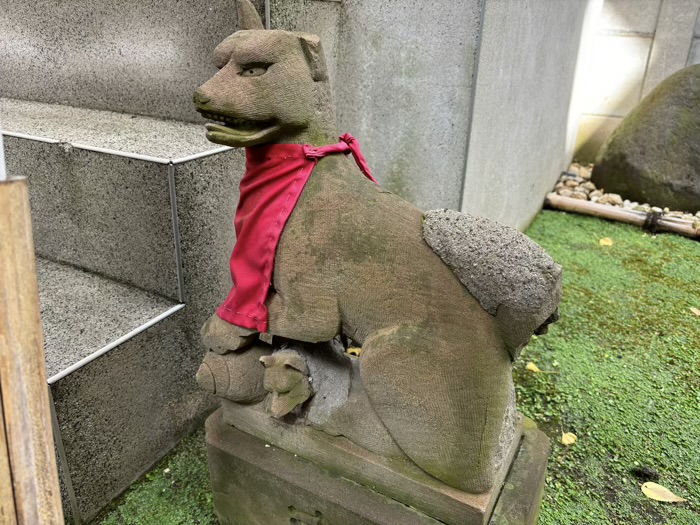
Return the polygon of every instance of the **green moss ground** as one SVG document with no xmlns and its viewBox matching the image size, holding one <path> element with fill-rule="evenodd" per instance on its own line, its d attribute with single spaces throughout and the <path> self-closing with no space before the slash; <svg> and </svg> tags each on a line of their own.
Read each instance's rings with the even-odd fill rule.
<svg viewBox="0 0 700 525">
<path fill-rule="evenodd" d="M 635 227 L 553 211 L 542 212 L 528 232 L 564 267 L 564 296 L 561 321 L 526 349 L 515 370 L 520 409 L 535 420 L 551 438 L 553 445 L 540 525 L 602 524 L 700 524 L 700 318 L 690 311 L 690 307 L 700 308 L 700 243 L 674 235 L 649 236 Z M 631 470 L 644 465 L 659 472 L 660 483 L 691 502 L 680 504 L 661 503 L 649 500 L 640 492 L 641 481 L 631 474 Z M 561 432 L 574 432 L 579 440 L 571 447 L 560 445 Z M 524 369 L 528 361 L 556 374 L 535 374 Z M 613 246 L 600 246 L 599 239 L 612 238 Z"/>
<path fill-rule="evenodd" d="M 640 525 L 645 524 L 700 525 L 700 318 L 690 311 L 690 307 L 700 308 L 700 243 L 672 235 L 651 236 L 634 227 L 553 211 L 543 211 L 527 232 L 565 268 L 562 318 L 548 333 L 532 342 L 516 365 L 515 375 L 521 411 L 535 420 L 552 439 L 552 452 L 539 525 Z M 214 524 L 202 430 L 182 441 L 175 451 L 134 486 L 99 523 L 103 525 L 171 525 Z M 648 467 L 660 473 L 659 482 L 690 502 L 675 504 L 650 501 L 640 491 L 641 481 L 630 472 L 634 467 Z M 561 432 L 574 432 L 579 440 L 569 448 L 560 444 Z M 524 369 L 531 360 L 542 370 L 555 373 L 537 374 Z M 599 239 L 612 238 L 613 246 L 600 246 Z"/>
<path fill-rule="evenodd" d="M 218 525 L 213 512 L 211 490 L 207 465 L 204 429 L 202 427 L 190 436 L 181 441 L 173 451 L 147 474 L 127 491 L 97 523 L 104 525 Z"/>
</svg>

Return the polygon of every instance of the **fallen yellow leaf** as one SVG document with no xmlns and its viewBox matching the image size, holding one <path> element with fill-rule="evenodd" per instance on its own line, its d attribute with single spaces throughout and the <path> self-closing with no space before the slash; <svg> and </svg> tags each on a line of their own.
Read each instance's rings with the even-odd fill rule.
<svg viewBox="0 0 700 525">
<path fill-rule="evenodd" d="M 348 349 L 347 347 L 346 353 L 347 353 L 354 356 L 359 356 L 362 350 L 361 348 L 357 347 L 349 347 Z"/>
<path fill-rule="evenodd" d="M 528 362 L 528 363 L 525 368 L 526 370 L 537 373 L 543 372 L 532 362 Z"/>
<path fill-rule="evenodd" d="M 573 433 L 569 432 L 565 433 L 562 433 L 562 436 L 561 441 L 563 445 L 570 445 L 574 444 L 577 440 L 577 436 Z"/>
<path fill-rule="evenodd" d="M 610 238 L 606 238 L 608 237 L 604 238 L 601 238 L 599 241 L 600 246 L 612 246 L 613 244 L 613 240 Z"/>
<path fill-rule="evenodd" d="M 690 311 L 697 316 L 700 316 L 700 309 L 692 307 L 690 307 Z"/>
<path fill-rule="evenodd" d="M 683 502 L 687 500 L 676 495 L 666 488 L 654 482 L 645 482 L 641 488 L 643 493 L 649 498 L 657 501 L 670 502 Z"/>
</svg>

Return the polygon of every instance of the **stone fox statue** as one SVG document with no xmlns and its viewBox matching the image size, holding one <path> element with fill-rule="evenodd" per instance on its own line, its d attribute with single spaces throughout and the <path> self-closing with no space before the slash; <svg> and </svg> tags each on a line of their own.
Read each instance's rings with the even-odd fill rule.
<svg viewBox="0 0 700 525">
<path fill-rule="evenodd" d="M 487 490 L 494 484 L 494 467 L 505 437 L 514 433 L 503 421 L 513 422 L 512 361 L 534 333 L 556 318 L 561 292 L 561 269 L 538 246 L 518 232 L 483 219 L 445 210 L 426 213 L 363 176 L 345 155 L 329 155 L 319 159 L 282 231 L 275 253 L 271 286 L 264 302 L 269 316 L 268 335 L 314 344 L 344 335 L 362 348 L 359 364 L 361 381 L 376 415 L 403 453 L 425 471 L 450 486 L 476 494 Z M 207 124 L 207 138 L 216 143 L 255 151 L 258 145 L 279 143 L 321 146 L 338 142 L 321 42 L 315 35 L 264 29 L 259 17 L 248 0 L 239 0 L 239 22 L 244 29 L 225 39 L 214 51 L 219 72 L 196 91 L 194 99 L 198 112 L 217 123 Z M 201 330 L 205 346 L 219 354 L 245 351 L 257 340 L 258 330 L 233 324 L 214 314 Z"/>
</svg>

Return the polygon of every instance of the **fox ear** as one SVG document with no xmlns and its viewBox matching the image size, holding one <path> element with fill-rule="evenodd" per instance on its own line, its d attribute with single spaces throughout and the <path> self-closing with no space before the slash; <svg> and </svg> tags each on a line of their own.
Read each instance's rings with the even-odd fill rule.
<svg viewBox="0 0 700 525">
<path fill-rule="evenodd" d="M 237 0 L 238 24 L 240 30 L 263 30 L 264 28 L 262 21 L 254 5 L 248 0 Z"/>
<path fill-rule="evenodd" d="M 325 81 L 328 79 L 325 59 L 320 39 L 318 36 L 310 34 L 303 34 L 298 37 L 307 62 L 309 66 L 312 77 L 314 81 Z"/>
<path fill-rule="evenodd" d="M 308 374 L 308 368 L 305 361 L 301 356 L 297 355 L 284 356 L 283 364 L 286 368 L 290 368 L 298 371 L 304 374 Z"/>
</svg>

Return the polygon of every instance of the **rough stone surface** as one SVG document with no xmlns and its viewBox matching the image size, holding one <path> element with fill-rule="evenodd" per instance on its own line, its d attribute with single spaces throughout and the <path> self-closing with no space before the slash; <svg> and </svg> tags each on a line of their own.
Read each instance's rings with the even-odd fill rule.
<svg viewBox="0 0 700 525">
<path fill-rule="evenodd" d="M 525 418 L 524 429 L 521 447 L 508 475 L 497 504 L 488 525 L 537 525 L 541 501 L 544 488 L 547 462 L 550 451 L 549 441 L 545 434 L 538 429 L 532 420 Z"/>
<path fill-rule="evenodd" d="M 221 525 L 287 525 L 291 523 L 347 525 L 438 525 L 439 522 L 403 504 L 381 495 L 369 488 L 332 474 L 299 457 L 278 448 L 266 446 L 264 442 L 223 423 L 219 410 L 207 420 L 207 436 L 215 511 Z"/>
<path fill-rule="evenodd" d="M 269 312 L 269 333 L 276 337 L 312 343 L 327 341 L 340 334 L 363 346 L 359 373 L 372 408 L 402 451 L 417 465 L 450 487 L 476 493 L 490 490 L 497 481 L 493 467 L 511 394 L 511 358 L 505 348 L 517 346 L 512 336 L 518 329 L 528 333 L 516 343 L 522 346 L 539 326 L 508 306 L 500 306 L 498 320 L 485 311 L 423 240 L 420 209 L 363 177 L 351 160 L 336 155 L 320 159 L 285 227 L 276 252 L 272 291 L 265 304 Z M 265 142 L 296 142 L 332 128 L 332 117 L 317 93 L 330 93 L 318 53 L 302 53 L 311 38 L 285 31 L 244 31 L 220 44 L 216 54 L 227 67 L 200 88 L 195 100 L 200 111 L 222 115 L 233 129 L 210 127 L 210 140 L 237 146 Z M 258 60 L 274 60 L 274 69 L 249 81 L 230 75 L 246 65 L 240 54 L 254 43 Z M 276 120 L 279 126 L 264 126 L 254 133 L 239 121 L 263 118 Z M 290 114 L 307 120 L 310 103 L 316 103 L 314 117 L 294 126 Z M 271 407 L 275 416 L 283 417 L 291 405 L 275 406 L 274 399 Z M 294 100 L 294 107 L 289 107 L 289 92 L 314 98 L 310 100 Z M 504 319 L 503 325 L 517 327 L 505 331 L 497 324 Z M 294 380 L 297 385 L 299 377 L 291 375 L 277 378 Z M 209 342 L 211 333 L 205 328 L 203 338 Z M 283 390 L 271 384 L 274 393 Z"/>
<path fill-rule="evenodd" d="M 171 0 L 138 3 L 100 0 L 93 2 L 49 2 L 39 6 L 27 0 L 7 2 L 0 14 L 0 79 L 0 96 L 163 117 L 196 122 L 200 121 L 191 104 L 192 93 L 197 86 L 216 71 L 211 61 L 211 51 L 220 40 L 236 29 L 236 6 L 229 0 L 217 0 L 204 3 L 197 0 Z"/>
<path fill-rule="evenodd" d="M 315 345 L 297 345 L 297 349 L 304 357 L 309 369 L 311 382 L 315 392 L 302 416 L 308 425 L 334 436 L 343 436 L 365 449 L 385 457 L 398 457 L 406 459 L 373 409 L 360 378 L 359 360 L 353 359 L 331 344 L 322 343 Z"/>
<path fill-rule="evenodd" d="M 68 263 L 159 294 L 177 300 L 178 288 L 167 173 L 165 165 L 73 148 L 68 146 L 6 136 L 5 143 L 8 175 L 28 176 L 35 246 L 38 254 L 47 258 Z"/>
<path fill-rule="evenodd" d="M 320 34 L 328 59 L 330 76 L 338 87 L 336 108 L 341 130 L 354 133 L 365 146 L 367 158 L 382 184 L 425 209 L 444 206 L 458 209 L 462 198 L 466 142 L 471 124 L 472 95 L 478 51 L 482 0 L 430 3 L 406 1 L 387 4 L 371 1 L 335 2 L 272 0 L 272 27 Z M 48 4 L 39 9 L 29 0 L 15 0 L 0 13 L 0 96 L 203 123 L 190 103 L 193 90 L 215 72 L 210 50 L 236 28 L 235 5 L 229 0 L 206 2 L 169 0 L 135 5 L 101 0 L 88 4 Z M 552 144 L 553 165 L 561 165 L 559 144 L 566 112 L 561 67 L 551 82 L 540 82 L 527 101 L 527 107 L 538 105 L 531 115 L 521 111 L 522 123 L 515 124 L 498 114 L 487 126 L 475 126 L 472 136 L 513 133 L 532 125 L 533 120 L 553 115 L 551 94 L 541 87 L 559 88 L 557 122 L 543 122 L 542 130 L 552 130 L 550 135 L 518 135 L 522 150 L 508 157 L 514 159 L 529 158 L 527 170 L 518 169 L 522 183 L 516 203 L 508 207 L 512 215 L 499 220 L 521 228 L 528 224 L 543 193 L 539 189 L 552 183 L 554 174 L 541 174 L 542 144 Z M 506 71 L 518 66 L 538 72 L 540 60 L 560 52 L 567 54 L 558 64 L 573 64 L 577 30 L 566 22 L 527 35 L 522 43 L 512 27 L 493 34 L 492 43 L 513 34 L 512 44 L 524 54 L 505 53 L 496 69 Z M 465 203 L 489 211 L 496 209 L 488 204 L 495 180 L 505 186 L 512 182 L 509 168 L 488 169 L 488 177 L 483 177 L 478 164 L 471 173 Z M 543 27 L 541 13 L 564 12 L 547 0 L 537 0 L 520 11 L 535 9 L 536 28 Z M 486 119 L 493 101 L 498 108 L 514 93 L 500 92 L 498 101 L 483 100 L 480 111 Z M 504 85 L 485 77 L 484 93 Z M 549 47 L 539 44 L 540 37 L 548 37 Z M 510 137 L 503 139 L 511 148 L 515 141 Z M 485 58 L 480 69 L 487 72 Z M 532 194 L 528 184 L 536 184 Z M 439 56 L 441 67 L 434 67 Z M 471 148 L 478 151 L 484 144 Z"/>
<path fill-rule="evenodd" d="M 459 206 L 465 162 L 465 144 L 470 122 L 470 108 L 483 3 L 470 0 L 460 0 L 449 2 L 401 2 L 400 7 L 392 3 L 359 0 L 345 3 L 339 23 L 338 72 L 336 95 L 339 128 L 353 133 L 363 145 L 369 164 L 385 187 L 425 210 L 440 206 L 455 208 Z"/>
<path fill-rule="evenodd" d="M 244 433 L 310 462 L 313 466 L 358 484 L 431 516 L 443 523 L 458 525 L 470 525 L 481 524 L 494 506 L 499 489 L 495 488 L 479 494 L 466 493 L 445 485 L 426 473 L 404 458 L 384 458 L 357 446 L 350 442 L 343 436 L 333 437 L 309 427 L 286 421 L 273 421 L 260 410 L 224 402 L 221 416 L 214 415 L 211 419 L 222 417 L 223 422 Z M 506 476 L 508 467 L 517 449 L 519 439 L 511 448 L 507 467 L 500 472 L 498 486 Z M 236 443 L 231 443 L 227 448 L 233 450 Z"/>
<path fill-rule="evenodd" d="M 303 345 L 300 349 L 306 360 L 315 393 L 314 397 L 310 400 L 306 417 L 309 423 L 314 426 L 321 426 L 331 418 L 334 411 L 346 403 L 351 389 L 352 365 L 350 359 L 342 353 L 342 349 L 337 349 L 329 344 L 320 344 L 318 345 Z"/>
<path fill-rule="evenodd" d="M 269 394 L 267 400 L 267 410 L 274 418 L 281 418 L 301 409 L 303 404 L 315 394 L 306 361 L 298 351 L 287 348 L 282 348 L 273 352 L 272 355 L 260 358 L 265 367 L 264 380 L 264 388 Z"/>
<path fill-rule="evenodd" d="M 486 219 L 447 210 L 436 210 L 425 213 L 423 224 L 423 236 L 430 247 L 450 266 L 467 289 L 490 314 L 503 319 L 502 329 L 511 344 L 516 342 L 515 347 L 509 349 L 514 354 L 527 343 L 534 331 L 554 313 L 561 298 L 561 267 L 554 262 L 541 247 L 519 232 Z M 518 323 L 510 324 L 515 319 Z M 518 324 L 524 327 L 521 331 Z"/>
<path fill-rule="evenodd" d="M 436 524 L 461 525 L 532 525 L 536 523 L 548 453 L 548 439 L 529 422 L 520 448 L 514 446 L 507 463 L 517 453 L 512 468 L 503 471 L 506 498 L 501 497 L 497 504 L 497 514 L 491 512 L 502 483 L 491 493 L 478 495 L 462 493 L 444 486 L 429 476 L 416 477 L 408 470 L 401 472 L 400 464 L 382 465 L 361 456 L 355 459 L 368 465 L 366 469 L 359 468 L 354 473 L 380 476 L 374 483 L 362 476 L 349 484 L 345 475 L 330 474 L 319 464 L 278 448 L 224 423 L 222 411 L 218 411 L 207 420 L 207 437 L 215 509 L 222 524 L 239 524 L 282 525 L 297 517 L 297 523 L 326 523 L 356 525 Z M 339 443 L 336 454 L 341 455 L 350 451 Z"/>
<path fill-rule="evenodd" d="M 70 266 L 38 258 L 37 269 L 47 371 L 47 377 L 51 377 L 173 307 L 175 303 L 158 296 Z"/>
<path fill-rule="evenodd" d="M 185 312 L 188 332 L 192 334 L 193 344 L 199 344 L 199 330 L 225 299 L 232 288 L 229 261 L 236 238 L 233 221 L 239 193 L 238 185 L 244 173 L 244 150 L 234 149 L 224 153 L 175 165 L 175 179 L 187 308 Z"/>
<path fill-rule="evenodd" d="M 478 45 L 481 2 L 470 0 L 437 3 L 405 2 L 389 4 L 365 0 L 344 3 L 305 1 L 292 4 L 283 0 L 272 1 L 273 27 L 314 33 L 322 37 L 334 94 L 339 131 L 353 133 L 363 146 L 363 151 L 374 174 L 385 187 L 422 208 L 441 206 L 458 208 L 464 172 L 466 138 L 470 123 L 471 92 Z M 440 57 L 440 66 L 436 68 L 436 57 Z"/>
<path fill-rule="evenodd" d="M 264 369 L 259 359 L 271 355 L 272 349 L 266 345 L 258 344 L 239 352 L 234 352 L 222 355 L 211 352 L 207 353 L 197 373 L 196 380 L 201 387 L 210 393 L 220 397 L 241 403 L 259 402 L 265 397 L 267 393 L 263 385 L 263 377 Z"/>
<path fill-rule="evenodd" d="M 36 102 L 8 99 L 0 99 L 0 120 L 3 130 L 56 140 L 68 144 L 78 144 L 170 160 L 175 160 L 195 154 L 214 150 L 219 147 L 207 141 L 200 125 L 128 114 Z"/>
<path fill-rule="evenodd" d="M 512 458 L 511 451 L 513 446 L 513 442 L 520 439 L 520 431 L 522 424 L 522 416 L 517 412 L 516 403 L 516 394 L 514 385 L 511 385 L 510 391 L 510 395 L 503 421 L 503 425 L 499 441 L 499 445 L 494 462 L 494 469 L 498 471 L 509 466 L 507 464 Z"/>
<path fill-rule="evenodd" d="M 601 152 L 594 168 L 592 179 L 597 186 L 620 194 L 624 198 L 671 208 L 676 210 L 695 211 L 700 209 L 700 112 L 700 65 L 695 65 L 678 72 L 664 81 L 627 116 L 610 138 Z"/>
<path fill-rule="evenodd" d="M 180 324 L 183 313 L 179 312 L 60 380 L 51 387 L 70 474 L 83 520 L 88 521 L 102 508 L 121 493 L 169 450 L 179 439 L 193 428 L 211 405 L 193 379 L 202 355 L 188 345 L 186 336 Z"/>
</svg>

